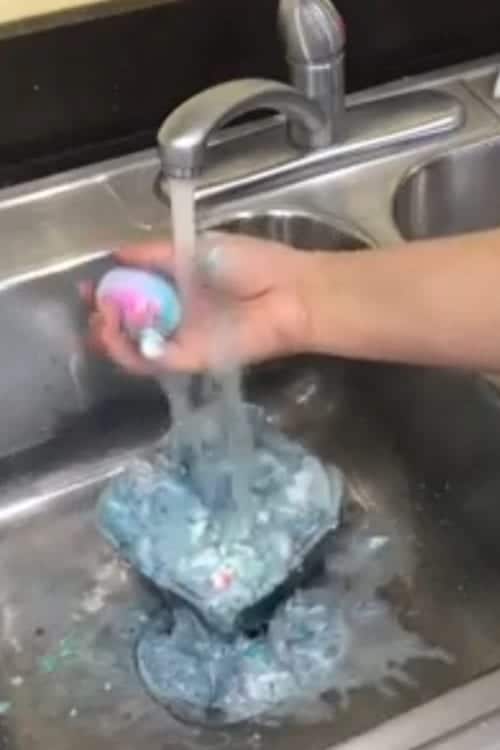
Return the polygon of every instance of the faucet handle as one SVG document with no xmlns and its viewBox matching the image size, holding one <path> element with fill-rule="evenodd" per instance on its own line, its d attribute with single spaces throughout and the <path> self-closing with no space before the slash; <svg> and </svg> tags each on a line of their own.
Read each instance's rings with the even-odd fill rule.
<svg viewBox="0 0 500 750">
<path fill-rule="evenodd" d="M 330 61 L 343 52 L 346 40 L 345 26 L 341 16 L 333 4 L 328 0 L 280 0 L 279 13 L 279 28 L 286 46 L 286 53 L 289 61 L 297 64 L 320 64 Z"/>
<path fill-rule="evenodd" d="M 295 87 L 309 99 L 318 105 L 323 113 L 327 124 L 322 133 L 324 146 L 341 141 L 345 134 L 345 91 L 344 68 L 345 28 L 342 18 L 330 0 L 280 0 L 279 13 L 279 27 L 285 42 L 290 75 Z M 291 139 L 297 144 L 303 145 L 308 143 L 308 135 L 300 123 L 295 123 L 290 126 Z"/>
</svg>

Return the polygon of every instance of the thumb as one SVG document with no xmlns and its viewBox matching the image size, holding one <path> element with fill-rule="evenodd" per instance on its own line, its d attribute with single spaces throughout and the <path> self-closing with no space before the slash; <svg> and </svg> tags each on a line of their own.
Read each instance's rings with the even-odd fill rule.
<svg viewBox="0 0 500 750">
<path fill-rule="evenodd" d="M 212 232 L 207 232 L 200 241 L 197 254 L 198 264 L 201 280 L 214 289 L 242 298 L 253 298 L 270 290 L 273 286 L 272 275 L 273 262 L 272 255 L 275 250 L 275 243 L 265 241 L 250 237 L 226 233 Z"/>
</svg>

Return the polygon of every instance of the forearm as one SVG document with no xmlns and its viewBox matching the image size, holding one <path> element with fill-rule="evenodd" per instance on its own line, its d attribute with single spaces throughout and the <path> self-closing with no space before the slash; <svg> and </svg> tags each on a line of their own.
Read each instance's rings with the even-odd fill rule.
<svg viewBox="0 0 500 750">
<path fill-rule="evenodd" d="M 316 352 L 337 354 L 350 357 L 491 370 L 500 370 L 500 230 L 463 237 L 414 243 L 390 250 L 361 251 L 353 253 L 316 253 L 305 261 L 309 268 L 304 276 L 304 298 L 307 311 L 307 328 L 305 348 Z"/>
</svg>

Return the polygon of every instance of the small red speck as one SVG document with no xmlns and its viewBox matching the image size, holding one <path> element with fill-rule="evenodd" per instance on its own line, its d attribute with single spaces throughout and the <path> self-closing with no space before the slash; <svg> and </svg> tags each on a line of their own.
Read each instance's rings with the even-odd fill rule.
<svg viewBox="0 0 500 750">
<path fill-rule="evenodd" d="M 214 588 L 218 591 L 224 591 L 230 587 L 234 579 L 234 574 L 232 570 L 228 568 L 223 568 L 213 574 L 212 579 L 212 584 Z"/>
</svg>

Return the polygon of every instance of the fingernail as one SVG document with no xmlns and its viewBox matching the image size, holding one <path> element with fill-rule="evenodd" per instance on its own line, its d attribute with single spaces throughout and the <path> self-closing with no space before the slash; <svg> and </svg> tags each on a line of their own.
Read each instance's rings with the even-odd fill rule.
<svg viewBox="0 0 500 750">
<path fill-rule="evenodd" d="M 219 277 L 223 261 L 223 250 L 219 243 L 211 246 L 203 248 L 198 257 L 199 259 L 199 268 L 202 275 L 209 279 L 213 279 Z"/>
<path fill-rule="evenodd" d="M 166 343 L 164 338 L 155 329 L 145 329 L 140 337 L 139 346 L 140 353 L 145 359 L 152 360 L 156 360 L 163 356 L 166 348 Z"/>
</svg>

